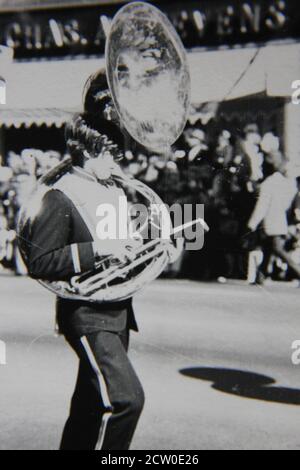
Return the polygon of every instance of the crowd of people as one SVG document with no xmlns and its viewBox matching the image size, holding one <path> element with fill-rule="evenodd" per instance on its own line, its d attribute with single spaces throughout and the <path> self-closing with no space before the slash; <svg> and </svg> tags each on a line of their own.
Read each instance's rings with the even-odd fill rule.
<svg viewBox="0 0 300 470">
<path fill-rule="evenodd" d="M 45 152 L 35 149 L 26 149 L 19 154 L 13 152 L 9 152 L 5 160 L 0 167 L 0 268 L 3 270 L 9 269 L 13 271 L 17 274 L 26 274 L 26 270 L 22 262 L 18 249 L 16 228 L 19 212 L 23 204 L 28 198 L 36 186 L 37 182 L 41 176 L 47 172 L 61 161 L 62 155 L 58 152 L 51 151 Z"/>
<path fill-rule="evenodd" d="M 287 208 L 289 226 L 287 234 L 282 234 L 282 247 L 288 255 L 288 259 L 284 258 L 276 251 L 264 257 L 266 235 L 258 222 L 256 227 L 248 227 L 265 181 L 277 172 L 283 174 L 286 158 L 282 153 L 280 139 L 273 131 L 263 135 L 256 124 L 248 124 L 238 135 L 227 129 L 216 127 L 212 130 L 203 124 L 203 120 L 191 119 L 183 135 L 177 143 L 168 159 L 158 155 L 151 155 L 140 148 L 126 152 L 122 164 L 125 172 L 143 181 L 158 193 L 166 204 L 203 204 L 205 208 L 205 217 L 211 231 L 206 236 L 204 248 L 198 253 L 185 253 L 180 260 L 166 275 L 177 277 L 190 277 L 206 281 L 218 279 L 221 283 L 230 278 L 246 279 L 250 282 L 257 282 L 261 279 L 259 265 L 264 265 L 263 277 L 284 280 L 300 279 L 291 265 L 290 258 L 296 264 L 300 263 L 300 206 L 296 191 Z M 36 149 L 26 149 L 19 155 L 10 151 L 0 169 L 0 263 L 6 268 L 14 269 L 17 273 L 24 274 L 24 269 L 18 254 L 15 230 L 19 209 L 35 186 L 39 178 L 67 156 L 55 151 L 44 152 Z M 255 231 L 255 236 L 249 235 L 251 231 Z M 299 172 L 294 178 L 295 183 Z"/>
<path fill-rule="evenodd" d="M 204 247 L 199 253 L 185 253 L 180 262 L 172 268 L 171 275 L 196 278 L 207 281 L 218 279 L 221 283 L 230 278 L 245 279 L 252 283 L 270 279 L 281 280 L 291 280 L 300 278 L 295 266 L 299 262 L 300 234 L 297 179 L 300 174 L 299 168 L 293 168 L 293 175 L 286 175 L 287 156 L 282 153 L 280 139 L 274 132 L 260 133 L 257 124 L 248 124 L 239 135 L 222 128 L 206 131 L 204 126 L 196 126 L 194 123 L 187 127 L 172 156 L 167 162 L 156 156 L 139 155 L 136 160 L 130 153 L 126 163 L 127 171 L 153 187 L 167 204 L 203 204 L 205 208 L 205 217 L 211 231 L 206 235 Z M 277 213 L 272 216 L 277 220 L 286 219 L 287 226 L 280 235 L 282 242 L 281 250 L 272 251 L 272 257 L 266 242 L 269 237 L 264 228 L 264 217 L 268 218 L 268 214 L 263 214 L 255 229 L 250 227 L 250 220 L 265 183 L 274 175 L 280 175 L 292 186 L 292 192 L 283 214 Z M 286 201 L 286 187 L 282 184 L 277 187 L 279 199 Z"/>
</svg>

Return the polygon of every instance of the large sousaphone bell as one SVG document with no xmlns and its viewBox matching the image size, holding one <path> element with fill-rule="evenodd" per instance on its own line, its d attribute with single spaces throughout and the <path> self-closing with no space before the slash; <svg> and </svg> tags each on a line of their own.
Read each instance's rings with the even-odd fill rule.
<svg viewBox="0 0 300 470">
<path fill-rule="evenodd" d="M 180 39 L 167 18 L 156 8 L 148 4 L 139 2 L 129 4 L 122 8 L 112 22 L 106 48 L 107 74 L 111 93 L 122 124 L 136 141 L 151 150 L 162 154 L 170 152 L 171 147 L 181 134 L 187 122 L 190 104 L 190 77 L 186 54 Z M 125 192 L 149 207 L 149 224 L 155 226 L 156 239 L 146 240 L 136 254 L 136 258 L 132 263 L 116 264 L 113 256 L 103 259 L 94 270 L 76 277 L 69 282 L 54 282 L 40 281 L 44 286 L 62 298 L 85 300 L 92 302 L 112 302 L 119 301 L 132 297 L 135 293 L 162 273 L 168 263 L 165 235 L 161 213 L 154 215 L 153 207 L 162 207 L 162 201 L 151 189 L 139 181 L 127 177 L 117 176 L 116 182 Z M 61 165 L 43 178 L 39 187 L 34 196 L 35 200 L 34 206 L 41 204 L 42 198 L 48 190 L 55 188 L 58 180 L 69 171 L 69 163 Z M 19 228 L 20 236 L 34 222 L 29 206 L 21 212 Z M 168 214 L 164 211 L 164 218 L 168 218 Z"/>
<path fill-rule="evenodd" d="M 148 4 L 137 2 L 125 6 L 116 16 L 112 24 L 106 47 L 107 74 L 112 95 L 122 123 L 133 138 L 142 145 L 158 153 L 166 153 L 183 132 L 188 118 L 190 106 L 191 82 L 186 52 L 176 31 L 165 15 L 158 9 Z"/>
</svg>

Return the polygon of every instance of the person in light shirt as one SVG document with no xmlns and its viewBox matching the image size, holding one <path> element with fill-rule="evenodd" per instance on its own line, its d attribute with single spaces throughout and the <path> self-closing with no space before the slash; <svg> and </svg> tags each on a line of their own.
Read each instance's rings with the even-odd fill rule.
<svg viewBox="0 0 300 470">
<path fill-rule="evenodd" d="M 296 275 L 300 280 L 300 265 L 296 264 L 285 248 L 285 242 L 289 232 L 288 217 L 288 213 L 298 193 L 297 178 L 300 174 L 300 169 L 295 167 L 292 163 L 283 162 L 283 158 L 275 170 L 275 172 L 262 183 L 259 198 L 248 225 L 251 232 L 255 232 L 262 223 L 266 238 L 264 245 L 264 260 L 260 269 L 263 275 L 267 274 L 272 255 L 277 256 L 283 260 Z"/>
</svg>

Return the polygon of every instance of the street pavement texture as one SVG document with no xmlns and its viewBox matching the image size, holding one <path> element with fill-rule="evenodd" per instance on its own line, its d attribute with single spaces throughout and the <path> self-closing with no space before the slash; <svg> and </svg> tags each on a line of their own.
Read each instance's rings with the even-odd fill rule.
<svg viewBox="0 0 300 470">
<path fill-rule="evenodd" d="M 300 449 L 300 367 L 292 364 L 292 343 L 300 338 L 299 291 L 283 284 L 265 288 L 248 286 L 238 283 L 224 285 L 199 283 L 187 281 L 161 281 L 154 282 L 135 298 L 135 309 L 141 333 L 132 335 L 130 357 L 143 384 L 146 395 L 146 404 L 132 446 L 134 450 Z M 77 372 L 77 359 L 63 339 L 54 337 L 55 297 L 30 279 L 1 276 L 0 281 L 1 312 L 0 317 L 0 339 L 6 343 L 7 364 L 0 367 L 0 450 L 54 450 L 58 448 L 61 434 L 68 412 Z"/>
</svg>

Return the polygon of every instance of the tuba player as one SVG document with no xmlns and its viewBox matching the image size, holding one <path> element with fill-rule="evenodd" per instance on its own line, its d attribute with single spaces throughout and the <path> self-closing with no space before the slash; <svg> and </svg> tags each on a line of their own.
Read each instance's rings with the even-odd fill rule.
<svg viewBox="0 0 300 470">
<path fill-rule="evenodd" d="M 66 140 L 72 163 L 69 170 L 43 197 L 42 206 L 35 217 L 29 233 L 22 234 L 27 241 L 23 249 L 31 277 L 51 282 L 68 281 L 77 275 L 91 271 L 103 257 L 111 256 L 121 262 L 134 259 L 134 251 L 140 244 L 140 240 L 98 240 L 96 234 L 96 216 L 98 204 L 108 204 L 119 208 L 119 198 L 125 195 L 114 179 L 114 175 L 120 175 L 121 169 L 116 162 L 122 157 L 123 135 L 118 124 L 117 116 L 109 90 L 105 71 L 101 71 L 89 80 L 85 95 L 85 112 L 75 117 L 66 129 Z M 125 450 L 129 448 L 144 405 L 144 394 L 143 389 L 127 355 L 130 330 L 138 331 L 131 300 L 113 303 L 98 303 L 57 298 L 57 320 L 59 329 L 79 358 L 79 372 L 68 419 L 62 436 L 61 450 Z M 169 255 L 175 259 L 179 252 L 170 244 Z"/>
<path fill-rule="evenodd" d="M 30 245 L 27 251 L 27 263 L 31 277 L 42 280 L 53 281 L 69 280 L 76 275 L 92 270 L 102 257 L 109 255 L 121 261 L 132 258 L 132 251 L 138 242 L 130 240 L 95 241 L 96 215 L 97 206 L 103 203 L 118 206 L 118 198 L 124 195 L 122 190 L 114 183 L 113 174 L 121 171 L 116 162 L 122 153 L 123 135 L 117 126 L 110 119 L 113 112 L 113 107 L 108 88 L 105 72 L 101 71 L 88 82 L 85 100 L 85 113 L 75 117 L 66 129 L 67 147 L 72 159 L 72 166 L 69 173 L 45 195 L 41 209 L 34 222 L 30 235 Z M 61 450 L 124 450 L 129 448 L 144 404 L 143 388 L 127 356 L 130 329 L 138 331 L 131 300 L 116 303 L 100 304 L 57 298 L 57 320 L 59 329 L 78 356 L 80 362 L 77 382 L 71 405 L 70 414 L 62 436 Z M 85 215 L 80 211 L 84 205 Z"/>
</svg>

